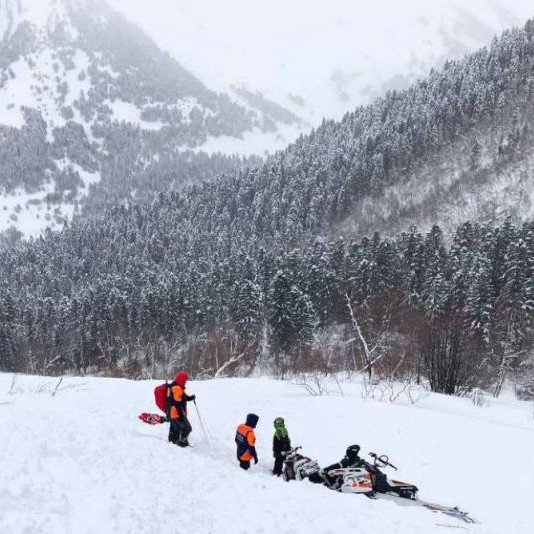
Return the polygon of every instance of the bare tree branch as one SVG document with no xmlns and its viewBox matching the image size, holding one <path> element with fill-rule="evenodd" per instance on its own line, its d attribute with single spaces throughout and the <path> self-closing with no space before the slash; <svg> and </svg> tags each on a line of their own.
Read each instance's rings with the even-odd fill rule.
<svg viewBox="0 0 534 534">
<path fill-rule="evenodd" d="M 231 365 L 242 359 L 245 355 L 246 354 L 246 350 L 239 354 L 232 357 L 223 364 L 216 372 L 214 376 L 214 378 L 219 378 L 226 369 Z"/>
</svg>

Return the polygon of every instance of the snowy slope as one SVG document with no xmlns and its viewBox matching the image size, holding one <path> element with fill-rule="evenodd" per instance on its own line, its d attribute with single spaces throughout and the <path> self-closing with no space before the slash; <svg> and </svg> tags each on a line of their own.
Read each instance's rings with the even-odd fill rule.
<svg viewBox="0 0 534 534">
<path fill-rule="evenodd" d="M 0 232 L 12 226 L 27 236 L 37 236 L 45 227 L 60 228 L 87 200 L 92 184 L 99 184 L 107 196 L 116 183 L 121 193 L 116 202 L 125 202 L 132 192 L 131 178 L 158 164 L 159 158 L 190 150 L 250 154 L 283 147 L 296 136 L 301 121 L 296 115 L 252 92 L 233 92 L 233 96 L 213 91 L 157 47 L 155 43 L 101 0 L 0 0 Z M 160 174 L 173 171 L 159 167 Z"/>
<path fill-rule="evenodd" d="M 130 65 L 119 65 L 125 69 L 138 70 L 135 39 L 145 39 L 138 46 L 145 46 L 152 56 L 143 60 L 161 61 L 153 43 L 136 30 L 132 28 L 113 11 L 108 8 L 105 0 L 0 0 L 0 39 L 7 50 L 6 57 L 0 57 L 0 125 L 20 127 L 25 123 L 21 109 L 28 107 L 42 111 L 48 126 L 58 126 L 66 124 L 62 109 L 76 104 L 81 95 L 89 97 L 91 91 L 102 92 L 103 87 L 95 87 L 95 74 L 87 70 L 99 70 L 107 76 L 106 82 L 121 81 L 124 73 L 115 69 L 119 62 L 111 61 L 110 52 L 124 61 L 126 51 L 112 48 L 131 45 Z M 160 104 L 181 112 L 187 124 L 191 111 L 216 118 L 218 112 L 215 95 L 192 75 L 182 70 L 182 87 L 175 85 L 176 97 L 170 101 L 158 95 L 143 94 L 141 99 L 121 100 L 122 88 L 108 91 L 112 98 L 104 102 L 110 109 L 105 111 L 112 120 L 123 121 L 137 125 L 142 129 L 158 130 L 170 121 L 143 120 L 142 116 L 148 107 Z M 263 116 L 255 106 L 235 94 L 234 99 L 252 118 L 250 126 L 261 129 L 265 120 L 276 118 L 267 113 Z M 109 32 L 123 31 L 132 42 L 116 36 L 107 43 L 90 43 L 89 39 L 95 35 L 98 26 Z M 298 122 L 296 117 L 285 111 L 285 119 L 281 124 Z M 58 94 L 54 84 L 65 83 L 65 95 Z M 191 96 L 193 87 L 200 93 L 200 97 Z M 161 80 L 154 79 L 153 84 L 160 89 Z M 169 63 L 165 65 L 172 70 L 180 66 Z M 69 57 L 68 65 L 63 59 L 65 52 Z M 277 125 L 275 120 L 270 127 L 275 131 Z M 94 122 L 86 119 L 86 128 Z M 247 129 L 236 132 L 238 138 Z M 196 146 L 196 140 L 192 139 L 191 146 Z M 15 59 L 9 64 L 5 59 Z"/>
<path fill-rule="evenodd" d="M 166 443 L 166 426 L 149 427 L 136 420 L 138 412 L 153 409 L 152 390 L 155 382 L 65 377 L 54 396 L 57 378 L 21 377 L 0 374 L 0 487 L 0 533 L 142 533 L 147 532 L 241 533 L 372 532 L 378 534 L 428 534 L 444 532 L 443 524 L 480 534 L 531 533 L 534 523 L 531 513 L 534 435 L 531 405 L 504 398 L 485 408 L 475 407 L 468 400 L 430 395 L 415 406 L 383 403 L 361 398 L 358 384 L 343 384 L 345 396 L 311 397 L 296 385 L 264 379 L 228 379 L 190 383 L 189 390 L 196 393 L 201 412 L 212 437 L 209 443 L 203 438 L 196 414 L 192 413 L 194 449 L 182 450 Z M 478 525 L 464 525 L 446 517 L 385 502 L 374 502 L 359 496 L 338 494 L 303 482 L 286 483 L 270 476 L 272 419 L 284 415 L 294 444 L 303 444 L 305 452 L 324 465 L 340 459 L 347 445 L 356 441 L 367 451 L 387 452 L 399 467 L 398 478 L 417 483 L 424 499 L 464 506 L 480 521 Z M 257 432 L 260 464 L 245 474 L 236 467 L 233 443 L 235 427 L 249 410 L 261 415 Z"/>
<path fill-rule="evenodd" d="M 494 35 L 511 26 L 523 23 L 534 14 L 530 0 L 404 0 L 400 2 L 393 0 L 332 0 L 325 2 L 302 0 L 273 0 L 263 3 L 252 3 L 239 0 L 220 2 L 213 0 L 158 0 L 148 3 L 144 0 L 108 0 L 112 5 L 138 24 L 162 46 L 209 86 L 227 91 L 234 85 L 244 84 L 260 91 L 266 96 L 304 116 L 313 124 L 318 124 L 323 117 L 339 119 L 346 112 L 361 104 L 368 103 L 387 89 L 405 87 L 415 78 L 426 74 L 431 67 L 440 67 L 446 59 L 454 59 L 489 43 Z"/>
</svg>

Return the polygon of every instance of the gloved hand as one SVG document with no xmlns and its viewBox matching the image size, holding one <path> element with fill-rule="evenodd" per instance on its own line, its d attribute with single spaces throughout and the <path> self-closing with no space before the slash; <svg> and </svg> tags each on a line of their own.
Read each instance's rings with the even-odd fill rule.
<svg viewBox="0 0 534 534">
<path fill-rule="evenodd" d="M 195 401 L 196 399 L 196 395 L 192 394 L 194 395 L 192 395 L 189 397 L 190 401 Z"/>
<path fill-rule="evenodd" d="M 254 463 L 257 464 L 258 462 L 258 457 L 254 457 Z"/>
</svg>

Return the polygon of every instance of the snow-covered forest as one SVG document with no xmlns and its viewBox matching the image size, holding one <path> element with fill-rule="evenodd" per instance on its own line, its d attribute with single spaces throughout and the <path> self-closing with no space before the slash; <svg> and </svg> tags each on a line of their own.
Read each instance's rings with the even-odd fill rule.
<svg viewBox="0 0 534 534">
<path fill-rule="evenodd" d="M 2 369 L 40 373 L 78 372 L 116 373 L 136 377 L 153 376 L 175 365 L 184 366 L 204 377 L 247 373 L 260 369 L 281 376 L 296 372 L 352 370 L 426 381 L 434 391 L 461 394 L 482 386 L 498 392 L 507 377 L 517 379 L 520 390 L 532 364 L 534 296 L 534 228 L 528 220 L 532 191 L 529 167 L 533 143 L 530 131 L 534 84 L 534 20 L 522 29 L 507 31 L 487 48 L 447 65 L 403 92 L 391 92 L 371 105 L 346 114 L 341 122 L 329 121 L 258 166 L 235 159 L 194 159 L 173 174 L 174 158 L 166 159 L 167 170 L 160 175 L 150 166 L 130 183 L 145 184 L 144 202 L 118 206 L 100 214 L 78 219 L 60 232 L 6 251 L 0 256 Z M 157 192 L 178 177 L 201 179 L 205 167 L 211 179 L 178 192 Z M 476 218 L 460 223 L 464 199 L 469 206 L 476 202 Z M 119 199 L 100 182 L 102 204 Z"/>
<path fill-rule="evenodd" d="M 283 377 L 308 372 L 364 371 L 373 375 L 428 382 L 434 391 L 461 395 L 481 386 L 499 392 L 505 378 L 517 378 L 520 390 L 533 386 L 523 380 L 533 363 L 530 352 L 534 334 L 534 227 L 530 222 L 517 227 L 508 221 L 500 227 L 464 224 L 448 245 L 438 225 L 425 235 L 413 231 L 388 240 L 378 235 L 349 242 L 315 239 L 306 246 L 265 246 L 256 233 L 265 222 L 258 218 L 254 228 L 231 223 L 230 211 L 222 207 L 218 223 L 211 210 L 175 195 L 163 196 L 147 208 L 118 209 L 108 215 L 2 255 L 1 329 L 2 369 L 38 373 L 114 373 L 134 377 L 158 376 L 179 365 L 205 377 L 248 373 L 258 369 Z M 280 242 L 290 239 L 291 229 L 274 233 Z M 195 214 L 193 220 L 183 219 L 188 210 Z M 235 213 L 245 212 L 246 207 L 235 205 Z"/>
<path fill-rule="evenodd" d="M 534 351 L 534 17 L 520 0 L 457 0 L 353 1 L 244 3 L 236 1 L 142 0 L 0 0 L 0 530 L 1 534 L 187 533 L 192 534 L 285 534 L 357 532 L 431 534 L 457 528 L 475 534 L 532 533 Z M 497 484 L 495 472 L 502 471 L 513 484 Z"/>
</svg>

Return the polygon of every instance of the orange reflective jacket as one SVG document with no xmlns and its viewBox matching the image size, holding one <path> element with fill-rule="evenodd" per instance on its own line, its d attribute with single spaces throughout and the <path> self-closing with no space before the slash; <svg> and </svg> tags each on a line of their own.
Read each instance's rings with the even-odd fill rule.
<svg viewBox="0 0 534 534">
<path fill-rule="evenodd" d="M 237 456 L 239 460 L 244 462 L 251 461 L 254 457 L 256 439 L 253 428 L 245 424 L 240 424 L 237 428 L 235 441 L 237 445 Z"/>
<path fill-rule="evenodd" d="M 183 387 L 176 384 L 169 388 L 168 389 L 168 397 L 169 395 L 168 403 L 170 407 L 169 413 L 170 419 L 180 419 L 181 416 L 187 417 L 187 396 Z"/>
</svg>

